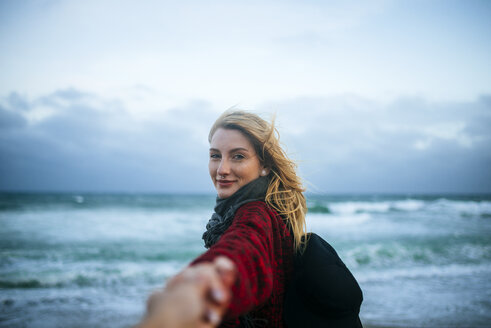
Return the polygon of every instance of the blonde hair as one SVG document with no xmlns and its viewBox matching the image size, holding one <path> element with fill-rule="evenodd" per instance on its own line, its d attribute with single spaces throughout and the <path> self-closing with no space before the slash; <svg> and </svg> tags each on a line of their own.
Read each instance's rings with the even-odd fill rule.
<svg viewBox="0 0 491 328">
<path fill-rule="evenodd" d="M 242 132 L 251 142 L 262 165 L 270 169 L 271 178 L 265 199 L 266 203 L 277 211 L 281 216 L 285 218 L 293 233 L 294 237 L 294 250 L 302 252 L 305 245 L 305 239 L 302 239 L 306 231 L 306 225 L 305 216 L 307 212 L 307 207 L 305 198 L 303 194 L 305 190 L 302 185 L 300 178 L 296 175 L 296 164 L 290 160 L 282 148 L 279 141 L 279 134 L 274 125 L 274 119 L 269 123 L 257 115 L 249 112 L 237 110 L 228 110 L 221 115 L 215 122 L 210 131 L 208 139 L 210 143 L 214 134 L 218 128 L 233 129 Z"/>
</svg>

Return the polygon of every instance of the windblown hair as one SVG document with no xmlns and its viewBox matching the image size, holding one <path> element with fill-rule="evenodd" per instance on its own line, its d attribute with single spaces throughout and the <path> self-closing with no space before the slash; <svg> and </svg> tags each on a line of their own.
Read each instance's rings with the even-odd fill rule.
<svg viewBox="0 0 491 328">
<path fill-rule="evenodd" d="M 265 198 L 266 203 L 277 211 L 281 216 L 285 218 L 293 233 L 294 237 L 294 247 L 295 251 L 303 251 L 306 242 L 302 238 L 306 231 L 306 225 L 305 216 L 307 212 L 307 207 L 305 198 L 303 194 L 304 190 L 300 179 L 296 173 L 297 164 L 290 160 L 282 148 L 279 141 L 279 134 L 274 125 L 274 119 L 269 123 L 257 115 L 249 112 L 236 110 L 228 110 L 219 117 L 211 128 L 208 139 L 210 143 L 213 136 L 217 129 L 221 128 L 237 130 L 243 133 L 253 145 L 261 164 L 270 170 L 269 174 L 271 179 Z"/>
</svg>

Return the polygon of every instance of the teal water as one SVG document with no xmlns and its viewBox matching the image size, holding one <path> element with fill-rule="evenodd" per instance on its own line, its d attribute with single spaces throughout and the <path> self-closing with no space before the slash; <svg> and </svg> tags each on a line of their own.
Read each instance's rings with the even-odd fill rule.
<svg viewBox="0 0 491 328">
<path fill-rule="evenodd" d="M 147 295 L 204 250 L 201 235 L 214 206 L 214 195 L 78 194 L 0 194 L 0 327 L 129 327 L 141 318 Z M 491 318 L 491 196 L 350 195 L 334 196 L 310 195 L 308 199 L 309 211 L 307 218 L 309 230 L 317 232 L 332 244 L 358 280 L 365 294 L 360 316 L 364 324 L 412 327 L 488 327 Z"/>
</svg>

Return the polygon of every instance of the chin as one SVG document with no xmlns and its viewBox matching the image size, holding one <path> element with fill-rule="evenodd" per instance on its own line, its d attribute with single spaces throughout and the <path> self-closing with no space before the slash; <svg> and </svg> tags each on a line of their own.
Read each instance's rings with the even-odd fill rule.
<svg viewBox="0 0 491 328">
<path fill-rule="evenodd" d="M 219 198 L 224 199 L 229 197 L 233 195 L 237 190 L 218 190 L 217 193 Z"/>
</svg>

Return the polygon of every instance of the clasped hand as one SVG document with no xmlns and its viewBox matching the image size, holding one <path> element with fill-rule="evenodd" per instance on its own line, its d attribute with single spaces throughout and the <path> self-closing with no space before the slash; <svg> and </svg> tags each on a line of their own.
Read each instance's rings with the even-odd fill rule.
<svg viewBox="0 0 491 328">
<path fill-rule="evenodd" d="M 204 262 L 188 267 L 168 281 L 164 288 L 152 294 L 147 301 L 147 311 L 144 319 L 136 328 L 185 328 L 198 327 L 203 328 L 216 327 L 221 321 L 230 303 L 232 295 L 231 288 L 236 279 L 236 269 L 234 263 L 228 258 L 224 256 L 219 256 L 212 262 Z"/>
</svg>

